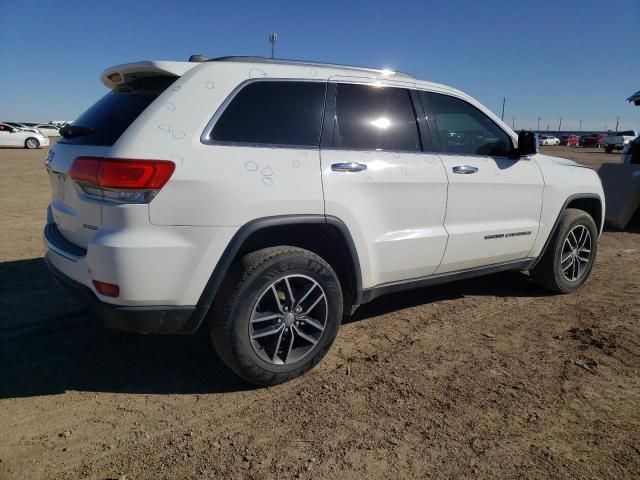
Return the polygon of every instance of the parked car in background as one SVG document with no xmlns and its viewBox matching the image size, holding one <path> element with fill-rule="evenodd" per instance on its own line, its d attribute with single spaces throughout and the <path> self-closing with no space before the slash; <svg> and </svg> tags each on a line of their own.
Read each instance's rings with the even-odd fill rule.
<svg viewBox="0 0 640 480">
<path fill-rule="evenodd" d="M 43 133 L 43 134 L 49 137 L 58 136 L 60 136 L 59 130 L 56 126 L 48 124 L 43 124 L 35 126 Z"/>
<path fill-rule="evenodd" d="M 20 147 L 32 149 L 50 145 L 47 137 L 39 133 L 30 131 L 22 130 L 5 123 L 0 123 L 0 147 Z"/>
<path fill-rule="evenodd" d="M 628 130 L 629 131 L 611 132 L 605 137 L 604 142 L 604 148 L 607 153 L 610 153 L 614 150 L 623 150 L 625 146 L 635 139 L 638 135 L 638 131 Z"/>
<path fill-rule="evenodd" d="M 566 142 L 566 146 L 570 146 L 575 147 L 579 146 L 580 137 L 581 136 L 573 134 L 575 135 L 569 135 Z"/>
<path fill-rule="evenodd" d="M 556 146 L 560 145 L 560 139 L 554 136 L 544 135 L 543 135 L 539 137 L 539 143 L 540 145 L 551 146 Z"/>
<path fill-rule="evenodd" d="M 35 127 L 27 126 L 27 125 L 16 122 L 1 122 L 7 125 L 9 125 L 20 130 L 26 131 L 30 131 L 36 133 L 43 134 L 40 130 Z"/>
<path fill-rule="evenodd" d="M 51 120 L 53 121 L 50 121 L 50 125 L 52 125 L 60 129 L 61 128 L 72 122 L 68 121 L 56 120 Z"/>
<path fill-rule="evenodd" d="M 605 136 L 604 134 L 586 134 L 581 136 L 579 142 L 579 146 L 584 147 L 595 147 L 599 148 L 602 146 Z"/>
</svg>

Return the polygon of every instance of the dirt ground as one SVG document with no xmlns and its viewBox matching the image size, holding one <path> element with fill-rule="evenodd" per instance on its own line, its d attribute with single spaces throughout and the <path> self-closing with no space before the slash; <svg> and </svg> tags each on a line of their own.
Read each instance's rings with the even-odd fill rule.
<svg viewBox="0 0 640 480">
<path fill-rule="evenodd" d="M 108 330 L 52 282 L 42 259 L 41 232 L 49 190 L 42 162 L 47 151 L 0 149 L 0 478 L 181 478 L 204 477 L 239 478 L 538 478 L 615 479 L 640 477 L 640 228 L 602 234 L 597 265 L 587 286 L 573 295 L 553 296 L 531 285 L 525 275 L 507 273 L 384 297 L 360 309 L 354 318 L 346 320 L 330 353 L 314 371 L 290 383 L 269 389 L 255 389 L 228 373 L 212 353 L 204 328 L 197 336 L 171 337 L 133 335 Z M 594 150 L 547 146 L 544 150 L 594 166 L 619 158 Z"/>
</svg>

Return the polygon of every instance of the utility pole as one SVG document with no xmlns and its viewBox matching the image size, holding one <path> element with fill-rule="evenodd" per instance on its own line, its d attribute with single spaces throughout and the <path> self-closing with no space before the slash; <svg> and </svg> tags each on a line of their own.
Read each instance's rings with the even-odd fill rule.
<svg viewBox="0 0 640 480">
<path fill-rule="evenodd" d="M 562 117 L 560 117 L 558 130 L 559 132 L 561 131 L 562 121 Z"/>
<path fill-rule="evenodd" d="M 271 56 L 272 60 L 274 57 L 274 53 L 275 45 L 276 41 L 277 43 L 278 37 L 277 33 L 270 33 L 269 36 L 269 40 L 271 44 Z"/>
<path fill-rule="evenodd" d="M 512 117 L 512 129 L 515 130 L 515 117 Z"/>
<path fill-rule="evenodd" d="M 619 122 L 620 117 L 618 117 L 620 116 L 616 117 L 616 127 L 615 131 L 617 134 L 618 130 Z"/>
<path fill-rule="evenodd" d="M 505 107 L 506 97 L 503 97 L 502 107 L 501 120 L 504 121 L 504 113 Z"/>
<path fill-rule="evenodd" d="M 582 120 L 579 120 L 579 132 L 581 132 L 582 126 Z"/>
<path fill-rule="evenodd" d="M 537 123 L 537 130 L 539 133 L 540 129 L 540 125 L 541 117 L 539 116 L 537 120 L 538 120 Z"/>
</svg>

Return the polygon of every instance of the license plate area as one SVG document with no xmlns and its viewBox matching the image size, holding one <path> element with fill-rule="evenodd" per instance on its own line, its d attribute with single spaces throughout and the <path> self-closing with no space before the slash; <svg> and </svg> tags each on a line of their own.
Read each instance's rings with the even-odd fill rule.
<svg viewBox="0 0 640 480">
<path fill-rule="evenodd" d="M 64 201 L 64 193 L 66 186 L 66 178 L 64 174 L 58 173 L 53 171 L 49 171 L 49 176 L 52 192 L 52 199 L 62 201 Z"/>
</svg>

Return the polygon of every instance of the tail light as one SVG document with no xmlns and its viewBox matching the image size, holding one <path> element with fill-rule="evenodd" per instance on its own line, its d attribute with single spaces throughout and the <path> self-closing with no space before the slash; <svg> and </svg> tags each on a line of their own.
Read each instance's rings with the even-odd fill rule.
<svg viewBox="0 0 640 480">
<path fill-rule="evenodd" d="M 170 178 L 174 171 L 175 165 L 172 161 L 158 160 L 146 160 L 96 157 L 77 157 L 72 164 L 69 173 L 70 177 L 77 182 L 85 194 L 103 199 L 124 203 L 148 203 L 153 199 Z"/>
</svg>

